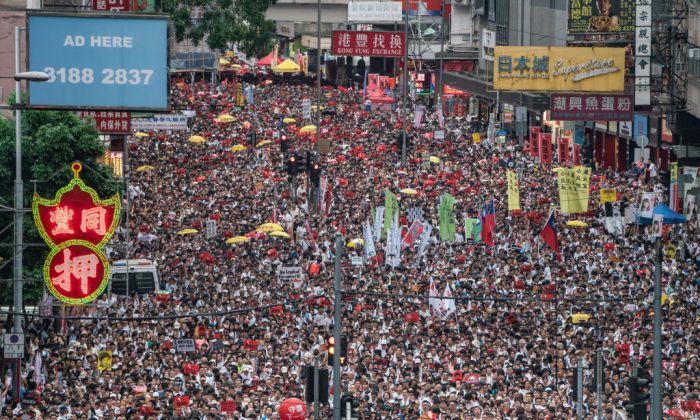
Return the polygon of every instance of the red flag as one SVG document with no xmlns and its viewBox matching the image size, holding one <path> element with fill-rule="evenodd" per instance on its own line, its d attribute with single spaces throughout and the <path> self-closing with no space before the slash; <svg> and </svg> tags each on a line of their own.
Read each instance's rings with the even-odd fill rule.
<svg viewBox="0 0 700 420">
<path fill-rule="evenodd" d="M 555 224 L 554 214 L 554 210 L 552 210 L 547 220 L 540 233 L 540 235 L 543 239 L 546 245 L 555 252 L 558 261 L 561 261 L 561 257 Z"/>
<path fill-rule="evenodd" d="M 495 218 L 495 209 L 493 197 L 489 202 L 485 204 L 482 212 L 480 215 L 482 226 L 482 231 L 481 233 L 482 239 L 486 245 L 494 246 L 494 240 L 493 233 L 495 229 L 496 225 Z"/>
</svg>

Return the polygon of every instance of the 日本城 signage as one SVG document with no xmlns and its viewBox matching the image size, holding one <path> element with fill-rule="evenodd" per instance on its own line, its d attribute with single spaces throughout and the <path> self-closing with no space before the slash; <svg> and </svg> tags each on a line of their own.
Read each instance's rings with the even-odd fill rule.
<svg viewBox="0 0 700 420">
<path fill-rule="evenodd" d="M 403 57 L 405 50 L 405 34 L 402 32 L 371 32 L 349 31 L 333 31 L 332 38 L 331 49 L 333 55 L 356 56 L 393 57 Z"/>
<path fill-rule="evenodd" d="M 550 96 L 550 119 L 554 120 L 577 121 L 596 120 L 619 121 L 628 121 L 633 119 L 634 111 L 634 99 L 633 95 L 616 94 L 561 94 L 557 93 Z"/>
<path fill-rule="evenodd" d="M 71 165 L 74 177 L 67 185 L 59 190 L 53 200 L 44 199 L 35 193 L 32 205 L 34 220 L 41 236 L 51 249 L 43 267 L 44 281 L 49 292 L 60 301 L 67 304 L 84 304 L 93 301 L 106 289 L 109 277 L 109 265 L 102 249 L 115 232 L 119 222 L 120 202 L 118 194 L 106 200 L 101 200 L 94 189 L 87 186 L 79 177 L 82 165 L 76 162 Z"/>
<path fill-rule="evenodd" d="M 576 91 L 599 92 L 624 92 L 625 48 L 569 47 L 517 47 L 497 46 L 495 50 L 494 77 L 494 90 L 543 91 Z"/>
<path fill-rule="evenodd" d="M 28 70 L 46 72 L 50 77 L 45 83 L 29 82 L 28 97 L 30 106 L 53 108 L 78 108 L 133 110 L 169 110 L 168 67 L 168 19 L 162 16 L 117 14 L 107 15 L 82 14 L 77 15 L 33 13 L 27 15 Z"/>
</svg>

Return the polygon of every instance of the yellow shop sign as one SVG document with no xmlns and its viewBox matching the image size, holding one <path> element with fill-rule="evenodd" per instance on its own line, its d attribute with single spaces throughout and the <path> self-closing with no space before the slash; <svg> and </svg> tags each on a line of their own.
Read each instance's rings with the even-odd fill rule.
<svg viewBox="0 0 700 420">
<path fill-rule="evenodd" d="M 570 47 L 520 47 L 498 46 L 495 48 L 494 73 L 494 89 L 499 90 L 532 91 L 574 91 L 597 92 L 624 92 L 625 58 L 625 48 Z"/>
</svg>

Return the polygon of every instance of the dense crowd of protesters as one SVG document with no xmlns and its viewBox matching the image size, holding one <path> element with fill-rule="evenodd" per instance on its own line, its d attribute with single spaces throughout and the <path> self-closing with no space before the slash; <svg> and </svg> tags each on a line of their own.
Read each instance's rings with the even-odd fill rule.
<svg viewBox="0 0 700 420">
<path fill-rule="evenodd" d="M 282 400 L 304 396 L 304 367 L 319 357 L 321 365 L 328 365 L 327 342 L 333 331 L 334 236 L 344 237 L 342 330 L 349 340 L 348 359 L 342 367 L 341 388 L 359 400 L 360 419 L 575 419 L 573 368 L 581 360 L 584 367 L 583 417 L 596 418 L 596 394 L 591 390 L 596 349 L 602 349 L 606 361 L 601 405 L 606 419 L 621 415 L 628 400 L 628 379 L 636 363 L 640 376 L 651 376 L 654 247 L 643 226 L 629 225 L 625 234 L 614 238 L 603 229 L 599 188 L 616 188 L 623 201 L 633 205 L 643 191 L 657 191 L 668 198 L 666 188 L 642 173 L 593 170 L 590 212 L 575 216 L 588 227 L 567 227 L 572 216 L 556 215 L 556 227 L 561 247 L 560 261 L 537 237 L 551 206 L 558 204 L 556 177 L 549 165 L 539 165 L 516 141 L 490 142 L 480 118 L 445 118 L 446 140 L 433 139 L 439 118 L 429 110 L 418 128 L 413 126 L 414 112 L 409 115 L 407 164 L 401 167 L 396 138 L 401 132 L 401 106 L 366 111 L 361 92 L 332 88 L 323 90 L 322 139 L 329 140 L 330 151 L 319 156 L 324 178 L 333 186 L 329 213 L 313 207 L 308 180 L 302 172 L 291 191 L 276 131 L 283 129 L 293 151 L 315 150 L 314 136 L 299 133 L 299 127 L 315 121 L 303 119 L 302 98 L 315 98 L 313 87 L 263 83 L 254 90 L 254 103 L 236 111 L 235 84 L 173 84 L 173 109 L 195 111 L 188 131 L 156 132 L 129 140 L 129 224 L 123 222 L 111 245 L 110 259 L 143 258 L 156 262 L 165 294 L 104 295 L 91 307 L 69 312 L 84 319 L 31 319 L 26 326 L 28 338 L 19 407 L 11 404 L 10 375 L 4 379 L 2 418 L 111 419 L 134 418 L 275 419 Z M 674 247 L 663 260 L 664 330 L 662 390 L 665 417 L 698 418 L 692 407 L 700 392 L 699 314 L 700 250 L 696 218 L 671 230 L 663 239 Z M 382 244 L 376 244 L 379 255 L 361 266 L 350 265 L 350 255 L 362 255 L 362 246 L 344 247 L 353 238 L 362 238 L 362 222 L 372 218 L 371 209 L 384 205 L 385 188 L 399 195 L 401 229 L 409 228 L 408 208 L 420 208 L 435 231 L 419 266 L 414 245 L 404 250 L 399 268 L 384 266 Z M 463 217 L 476 217 L 491 197 L 495 200 L 496 228 L 493 247 L 464 238 Z M 458 227 L 455 242 L 439 241 L 438 200 L 444 192 L 455 196 Z M 456 301 L 456 312 L 444 321 L 432 314 L 428 299 L 431 279 L 441 293 L 448 284 Z M 507 212 L 506 168 L 511 161 L 519 174 L 522 213 Z M 275 220 L 290 232 L 291 240 L 253 233 L 259 225 Z M 277 278 L 278 267 L 302 267 L 306 277 L 302 285 Z M 257 130 L 256 143 L 270 139 L 271 143 L 233 153 L 232 146 L 247 143 L 250 130 Z M 177 352 L 175 339 L 195 338 L 195 352 Z M 98 352 L 111 350 L 111 368 L 98 370 Z M 217 221 L 217 236 L 206 239 L 206 221 Z M 235 411 L 221 414 L 222 401 L 235 401 Z M 235 117 L 233 122 L 217 123 L 214 118 L 227 112 Z M 250 241 L 228 244 L 228 238 L 249 234 Z M 200 145 L 187 140 L 195 134 L 207 139 Z M 177 235 L 184 228 L 198 229 L 197 234 Z M 439 157 L 440 163 L 425 163 L 425 155 Z M 154 166 L 153 171 L 133 171 L 142 164 Z M 406 187 L 418 190 L 416 195 L 398 193 Z M 329 418 L 330 408 L 323 404 L 321 418 Z M 481 133 L 482 142 L 474 143 L 473 132 Z M 585 322 L 574 314 L 590 315 Z M 285 116 L 298 122 L 282 123 Z"/>
</svg>

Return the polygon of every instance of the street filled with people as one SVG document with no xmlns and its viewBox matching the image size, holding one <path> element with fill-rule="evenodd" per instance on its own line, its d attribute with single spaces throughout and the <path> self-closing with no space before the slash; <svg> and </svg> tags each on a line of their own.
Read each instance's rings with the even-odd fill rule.
<svg viewBox="0 0 700 420">
<path fill-rule="evenodd" d="M 327 344 L 333 333 L 336 238 L 342 237 L 342 333 L 347 339 L 347 357 L 341 368 L 341 393 L 354 396 L 360 419 L 573 419 L 579 407 L 586 419 L 598 418 L 594 375 L 597 349 L 605 359 L 601 405 L 605 418 L 621 418 L 629 401 L 628 379 L 636 368 L 638 377 L 652 377 L 654 245 L 648 226 L 628 217 L 622 233 L 613 236 L 605 225 L 600 189 L 616 189 L 616 200 L 634 212 L 643 193 L 654 192 L 668 204 L 668 188 L 641 163 L 625 173 L 601 169 L 584 157 L 582 164 L 592 167 L 588 211 L 578 214 L 561 214 L 556 169 L 569 163 L 540 164 L 513 135 L 500 140 L 487 134 L 488 116 L 444 117 L 429 108 L 403 116 L 403 105 L 366 107 L 362 89 L 323 86 L 321 109 L 303 110 L 304 98 L 316 104 L 316 86 L 261 82 L 253 91 L 253 102 L 240 106 L 236 83 L 174 82 L 170 90 L 173 112 L 193 111 L 187 131 L 151 131 L 128 139 L 128 197 L 122 197 L 127 213 L 108 248 L 110 261 L 145 259 L 157 264 L 162 292 L 124 296 L 106 292 L 93 305 L 63 310 L 61 319 L 34 317 L 26 321 L 27 344 L 19 406 L 14 406 L 9 374 L 5 379 L 2 418 L 113 419 L 131 418 L 276 419 L 281 401 L 306 394 L 305 368 L 317 358 L 321 367 L 333 367 Z M 696 214 L 690 214 L 686 223 L 663 227 L 663 418 L 699 418 L 700 334 L 699 326 L 700 238 Z M 521 210 L 508 210 L 508 170 L 517 175 Z M 558 253 L 540 235 L 552 210 Z M 573 368 L 583 365 L 583 399 L 576 403 Z M 401 162 L 403 122 L 407 122 L 406 163 Z M 447 193 L 453 201 L 446 224 L 442 207 Z M 321 111 L 319 153 L 315 132 L 316 112 Z M 330 419 L 332 407 L 323 403 L 319 419 Z M 182 339 L 194 339 L 195 349 L 177 346 Z M 291 156 L 304 163 L 290 171 Z M 314 404 L 307 404 L 308 418 L 314 418 Z M 394 213 L 401 243 L 395 242 Z M 452 222 L 453 235 L 440 230 Z M 445 139 L 437 139 L 434 132 L 444 130 Z M 217 232 L 206 232 L 214 220 Z M 397 208 L 387 208 L 395 195 Z"/>
</svg>

